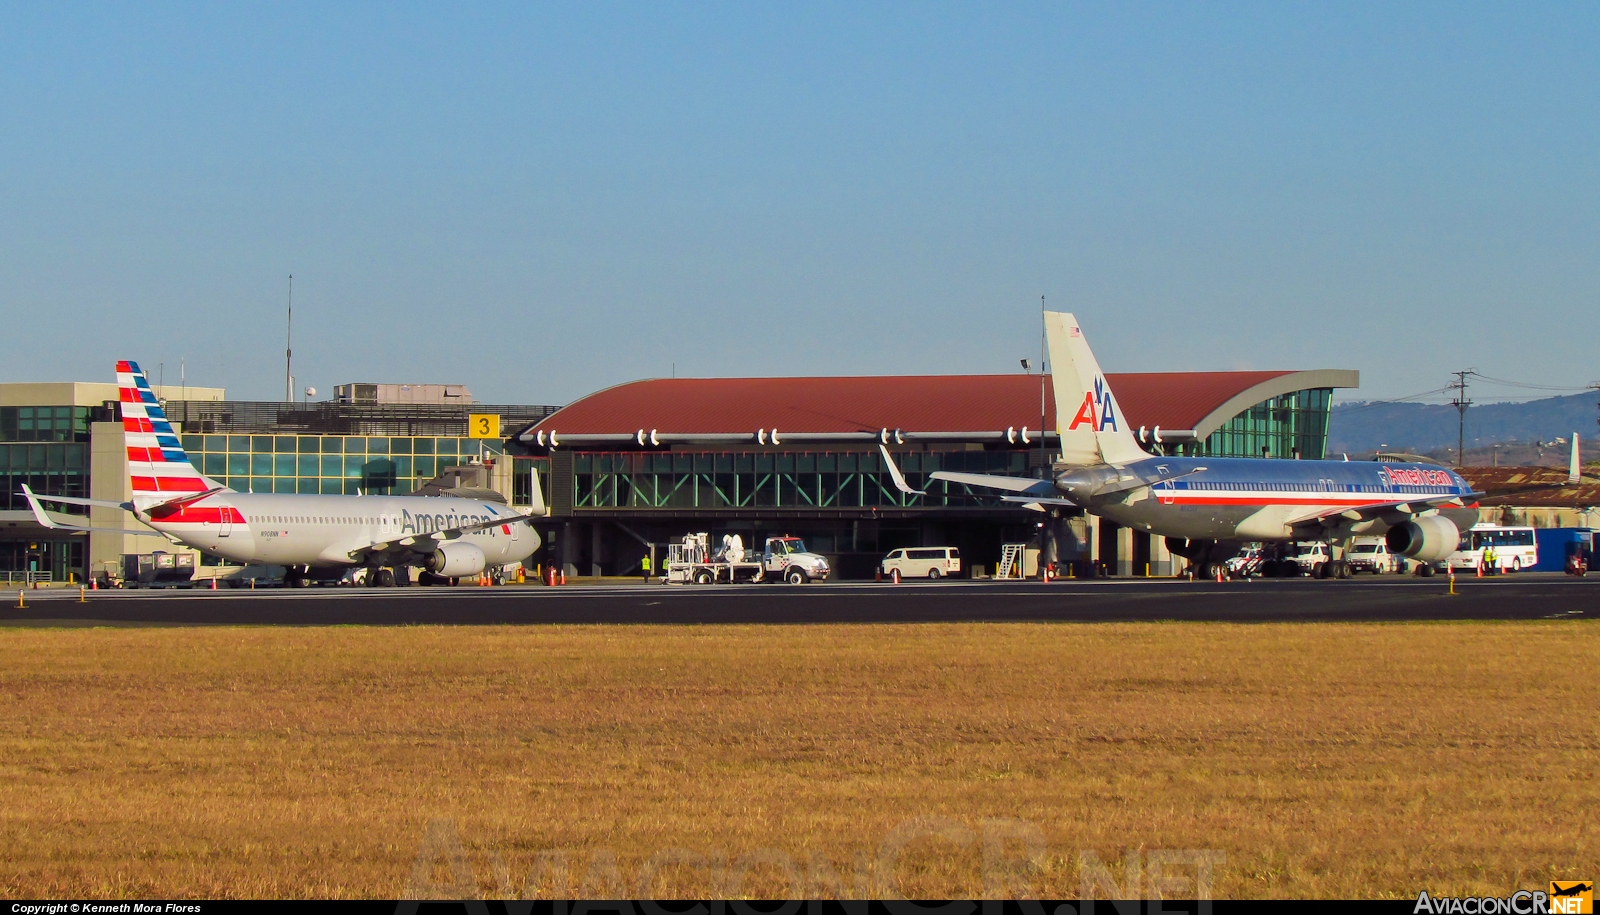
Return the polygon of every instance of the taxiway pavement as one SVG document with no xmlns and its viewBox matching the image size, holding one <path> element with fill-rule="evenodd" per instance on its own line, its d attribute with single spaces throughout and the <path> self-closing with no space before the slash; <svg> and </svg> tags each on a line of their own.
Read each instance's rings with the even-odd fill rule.
<svg viewBox="0 0 1600 915">
<path fill-rule="evenodd" d="M 28 591 L 19 609 L 15 592 L 0 592 L 0 626 L 171 625 L 671 624 L 929 623 L 975 621 L 1229 621 L 1234 622 L 1584 619 L 1600 616 L 1600 578 L 1577 579 L 1555 574 L 1526 574 L 1494 579 L 1460 578 L 1452 596 L 1446 578 L 1367 578 L 1348 581 L 1258 580 L 1221 583 L 1149 579 L 1042 582 L 949 581 L 890 584 L 843 582 L 794 586 L 784 584 L 681 586 L 607 583 L 599 585 L 372 589 L 348 587 L 245 591 L 95 591 L 81 598 L 77 590 Z"/>
</svg>

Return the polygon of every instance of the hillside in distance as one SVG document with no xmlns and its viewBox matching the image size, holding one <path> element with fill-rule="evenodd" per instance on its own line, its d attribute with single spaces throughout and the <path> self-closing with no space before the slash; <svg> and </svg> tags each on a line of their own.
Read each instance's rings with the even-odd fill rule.
<svg viewBox="0 0 1600 915">
<path fill-rule="evenodd" d="M 1453 405 L 1380 402 L 1355 402 L 1335 405 L 1330 418 L 1328 455 L 1370 453 L 1379 450 L 1443 455 L 1456 447 L 1458 431 L 1458 410 Z M 1475 404 L 1467 409 L 1465 420 L 1465 444 L 1468 454 L 1502 444 L 1550 443 L 1559 438 L 1569 440 L 1575 431 L 1587 442 L 1599 438 L 1597 402 L 1600 392 L 1585 392 L 1531 401 Z"/>
</svg>

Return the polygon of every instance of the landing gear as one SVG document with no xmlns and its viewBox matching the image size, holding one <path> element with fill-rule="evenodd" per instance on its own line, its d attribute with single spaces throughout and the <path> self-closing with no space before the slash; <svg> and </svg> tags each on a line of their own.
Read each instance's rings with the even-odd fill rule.
<svg viewBox="0 0 1600 915">
<path fill-rule="evenodd" d="M 375 577 L 377 587 L 391 587 L 395 586 L 395 578 L 394 573 L 389 569 L 383 568 L 378 570 Z"/>
<path fill-rule="evenodd" d="M 291 569 L 286 572 L 285 579 L 285 587 L 290 588 L 301 588 L 309 586 L 309 582 L 304 572 L 297 569 Z"/>
</svg>

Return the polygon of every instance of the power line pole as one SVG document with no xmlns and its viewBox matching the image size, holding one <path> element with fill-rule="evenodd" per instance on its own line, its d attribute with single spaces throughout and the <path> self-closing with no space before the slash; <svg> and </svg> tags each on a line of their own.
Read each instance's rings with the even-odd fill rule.
<svg viewBox="0 0 1600 915">
<path fill-rule="evenodd" d="M 1457 381 L 1447 388 L 1456 391 L 1456 398 L 1450 402 L 1458 409 L 1458 446 L 1456 455 L 1458 468 L 1465 466 L 1464 451 L 1464 420 L 1466 409 L 1474 403 L 1468 398 L 1467 393 L 1468 386 L 1467 377 L 1478 373 L 1470 369 L 1451 373 L 1457 376 Z"/>
</svg>

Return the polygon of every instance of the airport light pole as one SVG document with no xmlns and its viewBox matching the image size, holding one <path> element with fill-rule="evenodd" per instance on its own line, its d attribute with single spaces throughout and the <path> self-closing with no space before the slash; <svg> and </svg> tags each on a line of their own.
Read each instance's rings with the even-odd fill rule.
<svg viewBox="0 0 1600 915">
<path fill-rule="evenodd" d="M 1047 454 L 1045 440 L 1045 430 L 1047 421 L 1046 400 L 1046 378 L 1047 332 L 1044 324 L 1045 296 L 1041 294 L 1041 348 L 1040 367 L 1041 415 L 1039 431 L 1041 459 L 1041 479 L 1050 479 L 1050 466 Z"/>
<path fill-rule="evenodd" d="M 292 285 L 293 277 L 291 273 L 288 279 L 288 305 L 286 331 L 286 379 L 285 400 L 292 404 L 293 396 L 292 355 Z"/>
</svg>

